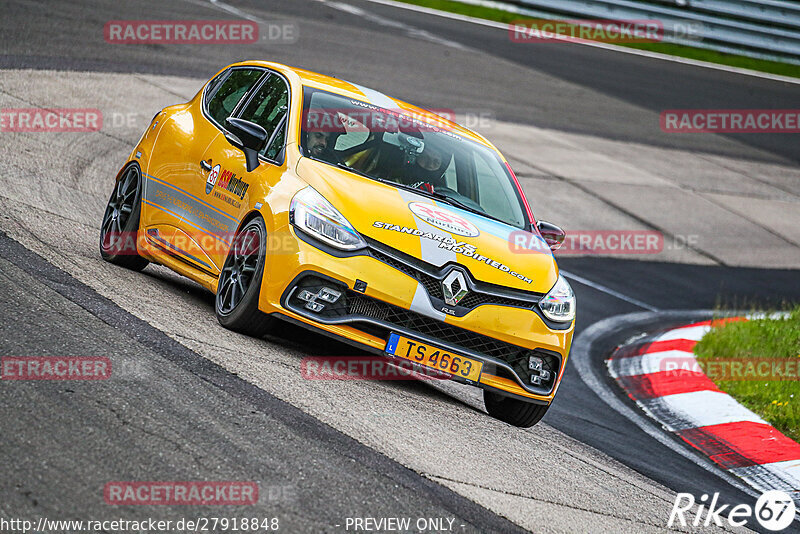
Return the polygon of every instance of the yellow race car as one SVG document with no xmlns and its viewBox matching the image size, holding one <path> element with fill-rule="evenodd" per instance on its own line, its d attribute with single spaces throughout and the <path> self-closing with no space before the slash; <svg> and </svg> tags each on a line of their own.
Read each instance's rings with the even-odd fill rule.
<svg viewBox="0 0 800 534">
<path fill-rule="evenodd" d="M 574 327 L 575 296 L 559 272 L 551 251 L 563 242 L 564 232 L 550 223 L 536 222 L 516 178 L 506 160 L 486 139 L 440 116 L 353 83 L 271 62 L 249 61 L 228 66 L 212 78 L 190 102 L 165 108 L 155 115 L 119 173 L 102 222 L 100 246 L 103 259 L 136 270 L 154 261 L 194 280 L 216 294 L 216 314 L 222 326 L 258 337 L 288 321 L 343 340 L 356 346 L 483 389 L 489 414 L 517 426 L 531 426 L 542 418 L 553 399 L 564 372 Z"/>
</svg>

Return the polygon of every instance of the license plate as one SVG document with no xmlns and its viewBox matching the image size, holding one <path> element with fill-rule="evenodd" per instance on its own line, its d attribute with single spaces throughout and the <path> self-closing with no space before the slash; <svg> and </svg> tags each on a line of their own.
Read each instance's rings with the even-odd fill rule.
<svg viewBox="0 0 800 534">
<path fill-rule="evenodd" d="M 387 354 L 408 360 L 428 368 L 432 369 L 478 383 L 480 377 L 483 363 L 477 360 L 459 355 L 447 350 L 425 343 L 392 333 L 390 337 L 385 350 Z"/>
</svg>

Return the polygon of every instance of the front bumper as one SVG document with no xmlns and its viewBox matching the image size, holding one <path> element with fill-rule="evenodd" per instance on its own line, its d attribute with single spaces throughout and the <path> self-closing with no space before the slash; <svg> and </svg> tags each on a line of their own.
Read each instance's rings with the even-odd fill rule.
<svg viewBox="0 0 800 534">
<path fill-rule="evenodd" d="M 395 332 L 485 362 L 480 382 L 470 384 L 534 402 L 549 403 L 554 397 L 565 367 L 574 325 L 548 325 L 536 311 L 535 297 L 529 299 L 493 288 L 500 295 L 473 291 L 468 309 L 459 305 L 452 316 L 439 312 L 433 305 L 440 303 L 436 282 L 437 268 L 424 265 L 378 243 L 372 243 L 367 250 L 347 254 L 327 249 L 305 235 L 298 235 L 293 228 L 287 228 L 296 239 L 296 251 L 270 255 L 262 284 L 260 307 L 266 313 L 278 313 L 299 323 L 345 339 L 375 353 L 383 354 L 389 334 Z M 297 296 L 301 290 L 311 290 L 315 293 L 323 286 L 342 292 L 342 299 L 320 311 L 308 310 Z M 531 375 L 538 373 L 527 368 L 529 356 L 540 357 L 551 377 L 538 385 L 531 384 Z"/>
</svg>

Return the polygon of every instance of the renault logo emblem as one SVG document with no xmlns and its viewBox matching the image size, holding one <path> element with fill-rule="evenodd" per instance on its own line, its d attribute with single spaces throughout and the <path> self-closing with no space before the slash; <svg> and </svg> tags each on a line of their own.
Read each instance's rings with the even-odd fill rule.
<svg viewBox="0 0 800 534">
<path fill-rule="evenodd" d="M 445 278 L 442 282 L 442 288 L 445 302 L 449 305 L 453 306 L 458 304 L 469 292 L 465 276 L 460 270 L 452 270 Z"/>
</svg>

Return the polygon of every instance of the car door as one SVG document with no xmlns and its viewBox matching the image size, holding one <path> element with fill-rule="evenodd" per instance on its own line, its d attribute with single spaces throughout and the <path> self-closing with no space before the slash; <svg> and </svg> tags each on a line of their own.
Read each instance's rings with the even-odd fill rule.
<svg viewBox="0 0 800 534">
<path fill-rule="evenodd" d="M 146 175 L 143 210 L 147 210 L 146 236 L 149 242 L 171 255 L 210 275 L 217 275 L 219 270 L 203 251 L 202 242 L 216 243 L 235 230 L 237 222 L 217 209 L 198 193 L 198 182 L 204 184 L 209 178 L 209 171 L 204 168 L 205 154 L 222 134 L 221 125 L 228 116 L 235 112 L 249 92 L 266 74 L 265 69 L 253 67 L 234 67 L 222 73 L 208 84 L 198 105 L 190 105 L 170 116 L 162 128 L 155 144 L 150 166 Z"/>
<path fill-rule="evenodd" d="M 263 78 L 236 109 L 232 116 L 255 123 L 264 128 L 271 138 L 259 155 L 260 165 L 251 172 L 247 172 L 245 156 L 242 151 L 231 144 L 222 133 L 211 142 L 202 157 L 205 164 L 206 180 L 196 180 L 191 190 L 194 195 L 202 198 L 212 208 L 207 214 L 212 219 L 208 222 L 225 233 L 216 239 L 204 239 L 197 242 L 204 256 L 208 257 L 218 271 L 222 269 L 234 232 L 251 205 L 250 198 L 254 184 L 258 183 L 260 192 L 276 183 L 285 170 L 284 155 L 287 117 L 290 96 L 288 84 L 284 78 L 276 73 L 271 72 Z"/>
</svg>

